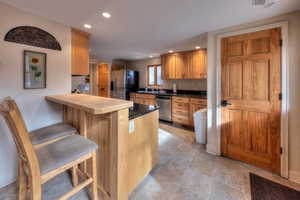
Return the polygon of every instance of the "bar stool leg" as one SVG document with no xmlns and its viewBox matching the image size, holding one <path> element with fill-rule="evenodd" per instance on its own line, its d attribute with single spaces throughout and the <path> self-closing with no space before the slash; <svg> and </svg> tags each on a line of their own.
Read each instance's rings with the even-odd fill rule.
<svg viewBox="0 0 300 200">
<path fill-rule="evenodd" d="M 72 168 L 72 182 L 74 187 L 78 185 L 78 170 L 77 172 L 78 166 L 77 165 L 73 167 Z"/>
<path fill-rule="evenodd" d="M 98 188 L 97 184 L 98 186 L 97 181 L 97 163 L 96 152 L 95 150 L 92 154 L 92 175 L 93 179 L 92 188 L 92 194 L 93 200 L 98 200 L 98 191 L 97 186 Z"/>
<path fill-rule="evenodd" d="M 24 161 L 20 159 L 19 161 L 18 172 L 18 186 L 19 184 L 18 193 L 18 199 L 21 200 L 25 200 L 26 198 L 27 186 L 26 179 L 26 175 L 24 171 Z"/>
<path fill-rule="evenodd" d="M 41 200 L 42 198 L 42 188 L 41 181 L 40 177 L 34 176 L 34 175 L 31 177 L 29 177 L 30 191 L 30 200 Z"/>
</svg>

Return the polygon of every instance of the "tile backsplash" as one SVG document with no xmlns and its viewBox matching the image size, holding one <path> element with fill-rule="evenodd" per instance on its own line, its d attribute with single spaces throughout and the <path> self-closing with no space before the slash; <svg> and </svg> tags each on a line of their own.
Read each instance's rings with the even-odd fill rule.
<svg viewBox="0 0 300 200">
<path fill-rule="evenodd" d="M 177 89 L 178 90 L 189 90 L 206 91 L 207 89 L 207 79 L 203 79 L 199 80 L 164 80 L 162 86 L 163 89 L 172 89 L 175 82 Z"/>
</svg>

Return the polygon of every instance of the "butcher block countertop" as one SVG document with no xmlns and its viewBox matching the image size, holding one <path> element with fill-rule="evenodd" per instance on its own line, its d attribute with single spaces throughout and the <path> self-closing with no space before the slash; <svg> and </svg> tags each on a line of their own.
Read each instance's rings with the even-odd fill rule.
<svg viewBox="0 0 300 200">
<path fill-rule="evenodd" d="M 45 96 L 46 100 L 53 102 L 71 107 L 78 109 L 83 110 L 94 115 L 109 113 L 120 110 L 128 108 L 133 106 L 133 102 L 118 99 L 108 98 L 83 94 L 65 94 L 63 95 L 55 95 Z"/>
</svg>

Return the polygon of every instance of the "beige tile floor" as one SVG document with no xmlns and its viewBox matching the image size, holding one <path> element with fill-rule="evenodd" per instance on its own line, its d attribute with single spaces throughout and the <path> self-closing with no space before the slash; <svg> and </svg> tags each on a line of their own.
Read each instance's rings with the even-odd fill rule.
<svg viewBox="0 0 300 200">
<path fill-rule="evenodd" d="M 189 143 L 180 138 L 160 129 L 159 142 L 160 162 L 154 169 L 132 193 L 129 198 L 131 200 L 251 200 L 250 193 L 249 172 L 255 173 L 298 190 L 300 190 L 300 186 L 278 176 L 245 164 L 222 157 L 217 157 L 206 153 L 202 145 Z M 44 199 L 54 199 L 67 190 L 71 188 L 70 178 L 66 173 L 52 180 L 43 187 Z M 13 184 L 0 190 L 0 200 L 16 200 L 16 186 Z M 89 199 L 85 191 L 83 191 L 71 198 L 80 200 Z"/>
</svg>

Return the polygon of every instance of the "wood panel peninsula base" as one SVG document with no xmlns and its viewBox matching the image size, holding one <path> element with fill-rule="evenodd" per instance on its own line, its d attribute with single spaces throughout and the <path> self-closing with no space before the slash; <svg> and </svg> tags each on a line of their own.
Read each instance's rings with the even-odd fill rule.
<svg viewBox="0 0 300 200">
<path fill-rule="evenodd" d="M 46 100 L 63 105 L 63 119 L 77 128 L 81 135 L 93 141 L 99 145 L 97 153 L 98 184 L 99 192 L 103 199 L 112 200 L 127 200 L 129 194 L 142 180 L 151 170 L 154 167 L 158 160 L 158 111 L 156 107 L 147 107 L 137 109 L 137 105 L 133 106 L 133 102 L 123 100 L 80 94 L 68 94 L 64 95 L 60 95 L 46 96 Z M 82 170 L 90 174 L 91 163 L 86 163 L 81 166 L 79 171 Z M 130 132 L 129 130 L 129 117 L 131 122 Z"/>
</svg>

